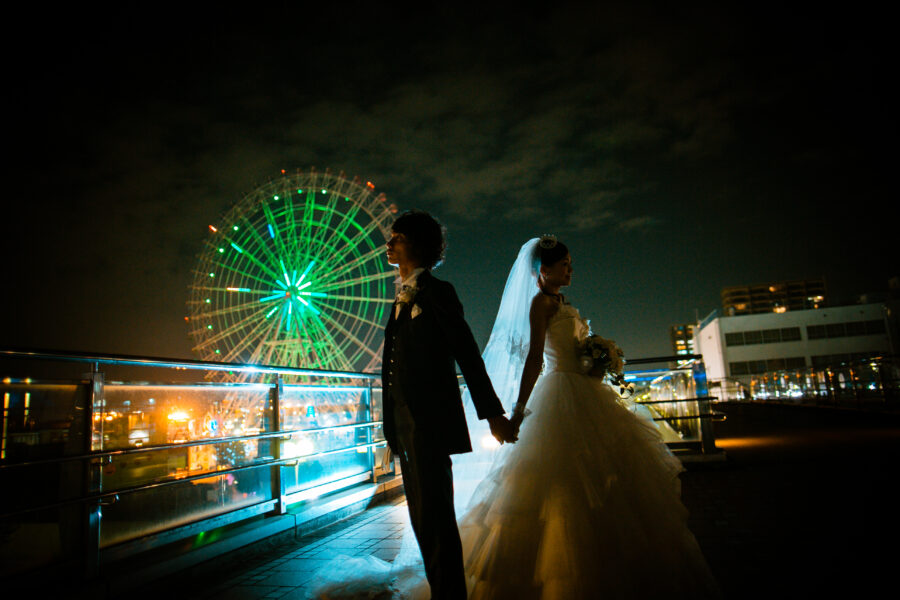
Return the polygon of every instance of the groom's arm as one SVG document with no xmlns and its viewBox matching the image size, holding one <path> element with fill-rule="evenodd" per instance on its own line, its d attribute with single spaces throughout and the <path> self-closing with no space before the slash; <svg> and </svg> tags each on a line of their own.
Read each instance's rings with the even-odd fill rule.
<svg viewBox="0 0 900 600">
<path fill-rule="evenodd" d="M 452 285 L 444 281 L 436 282 L 432 296 L 437 322 L 449 344 L 452 353 L 463 374 L 479 418 L 486 419 L 503 415 L 505 412 L 488 376 L 476 341 L 464 317 L 463 308 Z"/>
</svg>

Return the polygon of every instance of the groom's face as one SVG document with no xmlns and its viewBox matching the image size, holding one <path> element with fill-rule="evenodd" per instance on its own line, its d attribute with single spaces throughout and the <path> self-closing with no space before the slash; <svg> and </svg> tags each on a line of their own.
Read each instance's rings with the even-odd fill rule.
<svg viewBox="0 0 900 600">
<path fill-rule="evenodd" d="M 404 234 L 396 232 L 392 232 L 391 238 L 386 242 L 387 260 L 390 265 L 398 267 L 412 266 L 414 262 L 412 254 L 412 247 L 409 241 Z"/>
</svg>

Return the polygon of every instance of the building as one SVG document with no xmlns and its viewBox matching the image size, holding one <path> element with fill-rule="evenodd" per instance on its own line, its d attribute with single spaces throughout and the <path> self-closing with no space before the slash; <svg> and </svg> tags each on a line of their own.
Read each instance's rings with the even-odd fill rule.
<svg viewBox="0 0 900 600">
<path fill-rule="evenodd" d="M 825 279 L 814 279 L 774 282 L 745 286 L 724 287 L 721 292 L 723 314 L 729 316 L 769 313 L 779 313 L 820 308 L 825 305 L 826 292 Z"/>
<path fill-rule="evenodd" d="M 670 326 L 670 337 L 674 355 L 690 355 L 694 354 L 694 324 L 681 324 Z"/>
<path fill-rule="evenodd" d="M 780 371 L 810 368 L 822 368 L 876 355 L 893 355 L 895 346 L 896 314 L 886 303 L 872 303 L 806 310 L 795 310 L 733 316 L 721 316 L 716 310 L 698 325 L 695 340 L 697 352 L 703 355 L 708 377 L 712 381 L 738 380 L 748 384 L 752 376 Z"/>
</svg>

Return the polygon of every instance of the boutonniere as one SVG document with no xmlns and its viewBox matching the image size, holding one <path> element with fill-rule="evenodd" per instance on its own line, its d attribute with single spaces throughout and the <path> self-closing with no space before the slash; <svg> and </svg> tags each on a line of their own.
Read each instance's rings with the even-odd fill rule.
<svg viewBox="0 0 900 600">
<path fill-rule="evenodd" d="M 397 295 L 397 301 L 401 303 L 411 303 L 413 300 L 418 290 L 416 286 L 402 285 Z"/>
<path fill-rule="evenodd" d="M 418 315 L 422 313 L 422 309 L 416 304 L 415 303 L 412 307 L 411 312 L 411 318 L 413 319 L 417 317 Z"/>
</svg>

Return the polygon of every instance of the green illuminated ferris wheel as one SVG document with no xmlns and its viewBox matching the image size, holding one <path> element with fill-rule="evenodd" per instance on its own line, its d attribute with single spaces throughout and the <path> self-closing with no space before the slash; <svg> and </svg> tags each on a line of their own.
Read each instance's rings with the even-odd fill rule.
<svg viewBox="0 0 900 600">
<path fill-rule="evenodd" d="M 218 223 L 209 226 L 209 234 L 196 269 L 189 299 L 189 322 L 195 353 L 205 360 L 349 371 L 374 371 L 380 364 L 383 340 L 380 332 L 394 296 L 391 281 L 396 272 L 385 261 L 384 245 L 397 209 L 381 194 L 375 195 L 373 183 L 314 170 L 285 174 L 247 194 Z"/>
</svg>

